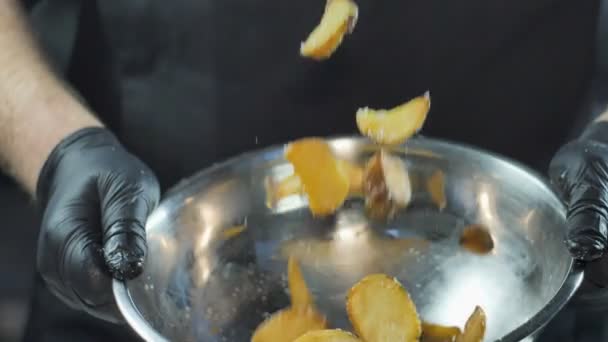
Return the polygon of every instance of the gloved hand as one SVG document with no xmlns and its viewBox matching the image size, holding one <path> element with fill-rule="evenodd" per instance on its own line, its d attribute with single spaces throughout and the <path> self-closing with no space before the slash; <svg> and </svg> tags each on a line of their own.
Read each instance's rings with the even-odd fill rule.
<svg viewBox="0 0 608 342">
<path fill-rule="evenodd" d="M 38 244 L 37 267 L 52 292 L 73 308 L 85 311 L 99 318 L 113 322 L 121 322 L 113 297 L 111 282 L 112 277 L 119 279 L 131 279 L 141 273 L 147 249 L 144 230 L 146 218 L 157 204 L 160 194 L 158 183 L 153 173 L 139 160 L 127 152 L 114 135 L 104 128 L 85 128 L 70 135 L 56 146 L 41 170 L 37 186 L 37 198 L 40 205 L 45 208 Z"/>
<path fill-rule="evenodd" d="M 551 179 L 561 193 L 568 206 L 567 219 L 569 227 L 569 232 L 566 238 L 566 244 L 574 258 L 585 261 L 593 261 L 601 258 L 608 246 L 608 122 L 597 122 L 588 127 L 580 138 L 562 147 L 551 162 L 549 173 Z"/>
</svg>

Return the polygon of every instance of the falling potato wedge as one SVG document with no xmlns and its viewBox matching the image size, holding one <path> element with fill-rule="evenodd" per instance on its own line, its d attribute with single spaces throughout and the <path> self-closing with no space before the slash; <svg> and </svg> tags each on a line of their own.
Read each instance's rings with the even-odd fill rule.
<svg viewBox="0 0 608 342">
<path fill-rule="evenodd" d="M 362 342 L 357 337 L 350 333 L 339 329 L 331 329 L 326 330 L 322 330 L 312 331 L 305 334 L 296 339 L 294 342 Z"/>
<path fill-rule="evenodd" d="M 486 316 L 484 311 L 480 306 L 476 306 L 475 310 L 466 322 L 464 330 L 462 334 L 460 334 L 456 340 L 456 342 L 482 342 L 484 338 L 486 327 Z"/>
<path fill-rule="evenodd" d="M 340 166 L 347 175 L 349 179 L 349 196 L 359 196 L 363 195 L 363 168 L 351 162 L 344 160 L 338 160 Z"/>
<path fill-rule="evenodd" d="M 490 232 L 488 228 L 481 224 L 472 224 L 466 227 L 465 227 L 459 240 L 461 247 L 473 253 L 483 255 L 490 253 L 494 248 L 494 241 Z"/>
<path fill-rule="evenodd" d="M 231 239 L 239 235 L 244 231 L 245 231 L 246 227 L 245 225 L 238 225 L 226 229 L 222 231 L 222 237 L 226 240 Z"/>
<path fill-rule="evenodd" d="M 455 342 L 458 337 L 461 333 L 460 328 L 452 326 L 444 326 L 430 323 L 426 322 L 422 322 L 422 331 L 421 342 Z"/>
<path fill-rule="evenodd" d="M 268 208 L 275 208 L 278 202 L 287 197 L 294 195 L 300 195 L 304 193 L 302 183 L 300 179 L 297 175 L 293 174 L 279 181 L 273 181 L 271 177 L 266 178 L 265 182 L 266 204 Z M 349 179 L 349 196 L 356 197 L 362 196 L 363 192 L 362 188 L 363 180 L 363 168 L 348 161 L 338 159 L 339 166 L 340 166 Z"/>
<path fill-rule="evenodd" d="M 397 145 L 404 142 L 420 130 L 423 126 L 430 108 L 430 93 L 428 92 L 423 95 L 415 98 L 399 106 L 389 110 L 376 110 L 368 108 L 362 108 L 357 111 L 356 116 L 356 120 L 359 131 L 364 135 L 367 136 L 377 143 L 385 145 Z"/>
<path fill-rule="evenodd" d="M 410 181 L 408 173 L 402 160 L 397 157 L 392 156 L 387 152 L 381 151 L 380 156 L 383 173 L 390 200 L 392 201 L 401 207 L 405 206 L 410 202 L 412 194 Z"/>
<path fill-rule="evenodd" d="M 294 166 L 294 172 L 300 179 L 304 191 L 308 197 L 309 207 L 313 215 L 318 216 L 328 215 L 334 213 L 343 203 L 347 197 L 349 192 L 349 183 L 348 174 L 334 156 L 329 146 L 323 139 L 317 138 L 306 138 L 290 143 L 285 150 L 285 158 Z"/>
<path fill-rule="evenodd" d="M 313 299 L 301 271 L 299 264 L 294 257 L 289 257 L 288 262 L 288 285 L 290 292 L 292 308 L 295 310 L 308 310 L 314 306 Z"/>
<path fill-rule="evenodd" d="M 358 6 L 351 0 L 328 0 L 324 13 L 318 26 L 313 30 L 305 41 L 301 44 L 300 51 L 300 55 L 316 60 L 321 60 L 329 58 L 337 49 L 346 34 L 352 32 L 356 24 L 358 13 Z"/>
<path fill-rule="evenodd" d="M 364 171 L 363 190 L 365 197 L 366 210 L 371 217 L 377 219 L 384 219 L 389 218 L 394 214 L 397 209 L 406 207 L 411 200 L 412 194 L 411 184 L 409 175 L 402 160 L 397 157 L 392 156 L 386 151 L 382 150 L 374 155 L 368 162 Z"/>
<path fill-rule="evenodd" d="M 319 314 L 315 310 L 311 309 L 303 311 L 290 308 L 279 311 L 274 314 L 260 325 L 253 334 L 251 342 L 266 342 L 293 341 L 309 331 L 322 330 L 326 328 L 326 318 Z"/>
<path fill-rule="evenodd" d="M 374 274 L 366 277 L 350 289 L 347 298 L 347 313 L 357 335 L 367 342 L 383 342 L 387 341 L 402 342 L 417 342 L 421 335 L 421 323 L 414 304 L 408 293 L 397 280 L 383 274 Z"/>
<path fill-rule="evenodd" d="M 270 177 L 266 178 L 265 183 L 266 200 L 266 204 L 268 208 L 274 208 L 280 200 L 293 195 L 299 195 L 303 193 L 301 180 L 297 175 L 293 174 L 279 181 L 275 181 Z"/>
<path fill-rule="evenodd" d="M 445 209 L 447 202 L 445 192 L 445 174 L 440 170 L 436 170 L 432 175 L 427 181 L 427 190 L 430 196 L 433 203 L 441 210 Z"/>
<path fill-rule="evenodd" d="M 377 153 L 371 157 L 366 166 L 364 173 L 364 182 L 365 206 L 368 215 L 375 219 L 384 219 L 392 215 L 395 209 L 392 202 L 390 201 L 381 160 L 380 153 Z"/>
</svg>

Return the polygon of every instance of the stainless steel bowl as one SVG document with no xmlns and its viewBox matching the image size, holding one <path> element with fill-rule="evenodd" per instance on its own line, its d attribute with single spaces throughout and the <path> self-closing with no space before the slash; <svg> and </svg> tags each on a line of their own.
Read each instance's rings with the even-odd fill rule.
<svg viewBox="0 0 608 342">
<path fill-rule="evenodd" d="M 412 205 L 389 223 L 371 222 L 364 217 L 361 200 L 350 200 L 333 218 L 313 219 L 307 210 L 305 197 L 290 196 L 271 208 L 266 206 L 264 182 L 266 177 L 281 178 L 292 171 L 283 158 L 282 146 L 246 154 L 209 168 L 179 184 L 167 193 L 160 205 L 152 214 L 147 225 L 149 253 L 144 274 L 134 281 L 114 283 L 116 301 L 129 324 L 144 339 L 150 341 L 248 341 L 256 326 L 271 313 L 289 304 L 286 286 L 286 257 L 291 254 L 299 257 L 305 277 L 315 296 L 319 307 L 328 317 L 333 327 L 350 328 L 345 311 L 345 292 L 357 281 L 369 273 L 383 272 L 398 278 L 411 294 L 423 319 L 435 323 L 462 326 L 475 305 L 480 305 L 488 315 L 486 341 L 517 341 L 534 336 L 562 307 L 573 295 L 582 280 L 582 272 L 573 262 L 562 244 L 565 228 L 565 210 L 561 202 L 542 179 L 529 170 L 513 162 L 472 148 L 433 139 L 415 138 L 397 150 L 410 171 L 414 191 Z M 490 255 L 481 256 L 462 250 L 458 242 L 464 226 L 479 222 L 490 228 L 496 247 Z M 330 141 L 338 156 L 362 163 L 376 148 L 360 138 L 337 138 Z M 432 202 L 424 184 L 437 169 L 445 174 L 447 207 L 440 212 Z M 239 234 L 232 227 L 245 224 L 246 228 Z"/>
</svg>

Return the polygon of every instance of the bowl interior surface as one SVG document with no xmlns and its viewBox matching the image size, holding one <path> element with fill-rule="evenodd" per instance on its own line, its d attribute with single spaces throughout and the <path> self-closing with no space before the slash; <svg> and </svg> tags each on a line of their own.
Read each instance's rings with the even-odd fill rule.
<svg viewBox="0 0 608 342">
<path fill-rule="evenodd" d="M 150 218 L 147 227 L 149 251 L 144 274 L 125 286 L 136 310 L 158 334 L 171 341 L 248 341 L 256 327 L 272 313 L 289 305 L 286 278 L 286 261 L 289 254 L 297 257 L 319 308 L 328 317 L 331 327 L 351 329 L 345 310 L 345 296 L 351 286 L 368 274 L 382 272 L 397 278 L 410 293 L 423 320 L 433 323 L 462 326 L 477 304 L 484 309 L 488 317 L 486 342 L 500 339 L 523 324 L 545 307 L 563 285 L 573 264 L 562 243 L 566 227 L 564 206 L 541 178 L 508 161 L 467 147 L 432 139 L 416 138 L 395 150 L 409 169 L 413 191 L 412 204 L 392 220 L 385 223 L 367 220 L 361 199 L 350 200 L 333 217 L 313 218 L 308 211 L 305 196 L 292 195 L 269 207 L 266 202 L 265 181 L 282 179 L 293 171 L 283 158 L 281 147 L 250 153 L 210 168 L 180 183 L 168 193 Z M 470 224 L 485 224 L 490 230 L 496 246 L 490 255 L 477 255 L 461 248 L 458 242 L 464 227 Z M 363 139 L 339 138 L 330 140 L 337 156 L 362 164 L 377 149 Z M 446 208 L 439 210 L 428 190 L 429 179 L 438 172 L 444 175 Z"/>
</svg>

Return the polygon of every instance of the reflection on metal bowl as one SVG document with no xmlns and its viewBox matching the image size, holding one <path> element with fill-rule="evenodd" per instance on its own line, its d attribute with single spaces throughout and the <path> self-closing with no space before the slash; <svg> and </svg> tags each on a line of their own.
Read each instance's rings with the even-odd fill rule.
<svg viewBox="0 0 608 342">
<path fill-rule="evenodd" d="M 296 256 L 321 311 L 327 315 L 332 327 L 350 329 L 344 306 L 346 290 L 367 274 L 381 272 L 397 277 L 411 294 L 423 319 L 432 323 L 462 326 L 476 305 L 481 305 L 488 317 L 486 341 L 518 341 L 535 335 L 571 297 L 581 282 L 582 273 L 575 265 L 562 244 L 565 227 L 565 208 L 541 178 L 515 163 L 475 149 L 434 139 L 415 138 L 395 151 L 406 164 L 411 176 L 413 195 L 410 205 L 389 222 L 370 221 L 366 218 L 361 200 L 351 199 L 334 216 L 314 219 L 306 208 L 306 198 L 299 193 L 280 200 L 271 208 L 266 206 L 265 181 L 269 177 L 279 179 L 292 171 L 282 156 L 282 148 L 272 148 L 243 155 L 203 171 L 174 187 L 151 216 L 147 226 L 149 254 L 144 274 L 133 281 L 113 283 L 117 302 L 131 327 L 148 341 L 248 341 L 255 327 L 271 313 L 289 305 L 285 279 L 287 256 Z M 470 224 L 481 224 L 488 228 L 494 243 L 492 251 L 484 256 L 461 248 L 459 241 L 463 229 Z M 357 138 L 330 139 L 337 156 L 362 164 L 377 149 L 365 140 Z M 436 193 L 429 193 L 427 183 L 439 171 L 443 176 L 443 200 L 438 207 Z"/>
</svg>

